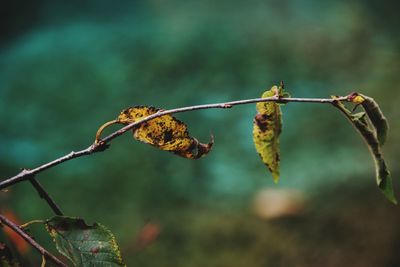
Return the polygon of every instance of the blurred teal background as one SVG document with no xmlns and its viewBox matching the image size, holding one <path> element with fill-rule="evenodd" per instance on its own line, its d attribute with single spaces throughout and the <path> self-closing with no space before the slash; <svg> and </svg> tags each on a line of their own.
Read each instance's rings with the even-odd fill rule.
<svg viewBox="0 0 400 267">
<path fill-rule="evenodd" d="M 1 180 L 14 175 L 22 168 L 31 168 L 74 150 L 85 148 L 93 141 L 97 128 L 104 122 L 115 118 L 121 109 L 135 105 L 151 105 L 165 109 L 184 106 L 259 97 L 264 90 L 284 79 L 288 91 L 295 97 L 326 97 L 359 91 L 376 99 L 388 118 L 391 128 L 384 151 L 398 192 L 400 145 L 399 102 L 400 28 L 399 5 L 397 1 L 276 1 L 127 1 L 81 1 L 19 0 L 0 2 L 0 158 Z M 129 134 L 115 140 L 106 152 L 68 162 L 37 176 L 67 215 L 83 217 L 88 223 L 101 222 L 116 234 L 127 266 L 398 266 L 400 259 L 400 209 L 386 201 L 375 185 L 373 162 L 361 139 L 339 112 L 329 106 L 292 103 L 283 107 L 284 127 L 281 139 L 281 183 L 275 185 L 252 145 L 252 119 L 255 114 L 255 105 L 239 106 L 229 110 L 206 110 L 176 115 L 188 124 L 191 134 L 206 143 L 211 131 L 215 137 L 215 149 L 206 157 L 197 161 L 190 161 L 134 141 Z M 11 211 L 23 222 L 51 217 L 52 213 L 28 183 L 21 183 L 2 193 L 0 209 Z M 39 225 L 31 228 L 38 242 L 54 251 L 51 241 Z M 41 259 L 34 250 L 23 256 L 25 266 L 37 266 Z"/>
</svg>

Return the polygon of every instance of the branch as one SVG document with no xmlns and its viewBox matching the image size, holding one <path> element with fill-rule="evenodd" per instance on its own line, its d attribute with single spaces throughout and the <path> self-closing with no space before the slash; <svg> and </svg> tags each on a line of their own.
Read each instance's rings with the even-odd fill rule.
<svg viewBox="0 0 400 267">
<path fill-rule="evenodd" d="M 38 193 L 40 197 L 44 199 L 45 200 L 56 215 L 62 216 L 63 214 L 60 208 L 59 207 L 51 197 L 40 183 L 32 176 L 29 180 Z"/>
<path fill-rule="evenodd" d="M 278 96 L 272 96 L 274 97 L 262 98 L 258 98 L 234 101 L 222 103 L 198 105 L 173 109 L 160 111 L 156 113 L 146 117 L 139 121 L 130 124 L 112 133 L 99 141 L 94 143 L 85 149 L 75 152 L 73 151 L 61 157 L 30 170 L 25 169 L 16 175 L 0 182 L 0 190 L 4 189 L 14 184 L 27 180 L 36 174 L 70 160 L 76 158 L 89 155 L 94 153 L 103 151 L 108 148 L 110 142 L 114 139 L 128 131 L 135 128 L 148 121 L 161 116 L 169 114 L 179 113 L 197 110 L 206 109 L 222 108 L 223 109 L 230 108 L 234 106 L 262 102 L 272 102 L 283 103 L 296 102 L 309 103 L 332 104 L 336 101 L 349 101 L 348 96 L 342 97 L 338 97 L 334 99 L 330 98 L 282 98 Z"/>
<path fill-rule="evenodd" d="M 17 225 L 2 215 L 0 213 L 0 222 L 12 229 L 15 232 L 20 236 L 33 247 L 37 250 L 39 251 L 42 256 L 46 257 L 52 261 L 58 266 L 68 267 L 67 266 L 67 265 L 62 262 L 56 257 L 40 245 L 27 234 Z"/>
</svg>

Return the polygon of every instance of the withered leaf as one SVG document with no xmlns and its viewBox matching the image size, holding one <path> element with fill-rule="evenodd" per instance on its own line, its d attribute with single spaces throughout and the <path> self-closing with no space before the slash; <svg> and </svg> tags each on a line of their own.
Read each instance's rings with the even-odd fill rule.
<svg viewBox="0 0 400 267">
<path fill-rule="evenodd" d="M 279 182 L 280 168 L 280 159 L 279 138 L 282 128 L 282 113 L 280 107 L 280 105 L 275 102 L 261 102 L 256 104 L 257 114 L 254 119 L 253 126 L 253 139 L 256 149 L 262 160 L 271 173 L 275 182 Z M 279 96 L 283 96 L 283 87 L 274 86 L 262 95 L 262 98 L 272 97 L 279 94 Z"/>
<path fill-rule="evenodd" d="M 160 149 L 172 152 L 182 157 L 190 159 L 198 159 L 210 152 L 213 144 L 213 137 L 211 137 L 211 141 L 207 144 L 200 143 L 196 138 L 190 136 L 186 125 L 171 115 L 164 115 L 143 123 L 137 128 L 132 130 L 135 139 L 154 146 Z M 120 113 L 117 119 L 117 122 L 126 125 L 140 120 L 150 115 L 157 113 L 159 109 L 153 107 L 139 106 L 135 106 L 124 110 Z"/>
</svg>

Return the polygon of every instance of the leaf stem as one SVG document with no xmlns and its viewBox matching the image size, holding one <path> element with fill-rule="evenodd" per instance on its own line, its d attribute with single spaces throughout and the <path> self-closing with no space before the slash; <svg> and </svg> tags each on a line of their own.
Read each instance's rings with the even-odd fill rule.
<svg viewBox="0 0 400 267">
<path fill-rule="evenodd" d="M 220 109 L 232 108 L 233 106 L 240 105 L 251 104 L 261 102 L 271 102 L 284 103 L 295 102 L 306 103 L 329 104 L 333 104 L 337 101 L 350 101 L 348 96 L 334 98 L 285 98 L 274 96 L 273 97 L 248 99 L 220 103 L 197 105 L 172 109 L 166 110 L 161 110 L 156 113 L 146 117 L 139 121 L 129 124 L 101 139 L 100 136 L 103 130 L 110 125 L 118 122 L 115 120 L 110 121 L 102 125 L 96 133 L 96 141 L 85 149 L 76 152 L 73 151 L 54 160 L 29 170 L 25 169 L 16 175 L 0 182 L 0 190 L 4 189 L 14 184 L 27 180 L 34 175 L 56 166 L 64 162 L 80 157 L 103 151 L 107 148 L 109 143 L 114 139 L 128 131 L 148 121 L 161 116 L 169 114 L 179 113 L 205 109 Z"/>
<path fill-rule="evenodd" d="M 111 120 L 113 121 L 109 121 L 105 123 L 101 126 L 99 128 L 96 134 L 95 140 L 95 144 L 99 143 L 100 138 L 101 134 L 105 128 L 113 124 L 119 123 L 118 122 L 118 120 Z"/>
<path fill-rule="evenodd" d="M 33 224 L 37 224 L 39 223 L 43 224 L 47 221 L 41 220 L 33 220 L 31 221 L 30 221 L 26 223 L 19 226 L 21 229 L 24 229 L 28 227 Z"/>
<path fill-rule="evenodd" d="M 42 260 L 41 267 L 45 267 L 46 263 L 46 259 L 44 255 L 42 255 Z"/>
</svg>

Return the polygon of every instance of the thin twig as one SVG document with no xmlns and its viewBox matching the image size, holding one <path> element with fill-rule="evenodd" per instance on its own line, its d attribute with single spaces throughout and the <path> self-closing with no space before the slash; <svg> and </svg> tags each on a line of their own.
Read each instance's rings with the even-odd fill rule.
<svg viewBox="0 0 400 267">
<path fill-rule="evenodd" d="M 265 98 L 258 98 L 234 101 L 222 103 L 198 105 L 173 109 L 160 111 L 156 113 L 146 117 L 139 121 L 130 124 L 114 132 L 95 143 L 94 143 L 85 149 L 75 152 L 73 151 L 63 156 L 33 169 L 27 170 L 26 169 L 14 176 L 0 182 L 0 190 L 8 187 L 12 185 L 23 181 L 36 174 L 70 160 L 76 158 L 89 155 L 107 149 L 108 145 L 112 140 L 130 130 L 137 127 L 146 122 L 155 118 L 168 114 L 179 113 L 197 110 L 206 109 L 222 108 L 223 109 L 230 108 L 237 105 L 241 105 L 262 102 L 270 102 L 285 103 L 292 102 L 332 104 L 336 101 L 349 101 L 348 97 L 338 97 L 334 99 L 330 98 L 281 98 L 277 96 Z"/>
<path fill-rule="evenodd" d="M 46 257 L 52 261 L 57 265 L 60 266 L 67 267 L 67 265 L 65 264 L 52 254 L 40 245 L 27 234 L 17 225 L 2 215 L 0 213 L 0 222 L 12 229 L 15 232 L 20 236 L 33 247 L 40 252 L 40 254 Z"/>
<path fill-rule="evenodd" d="M 59 207 L 40 183 L 32 176 L 29 180 L 38 193 L 41 198 L 45 200 L 56 215 L 62 216 L 63 214 L 60 208 Z"/>
</svg>

